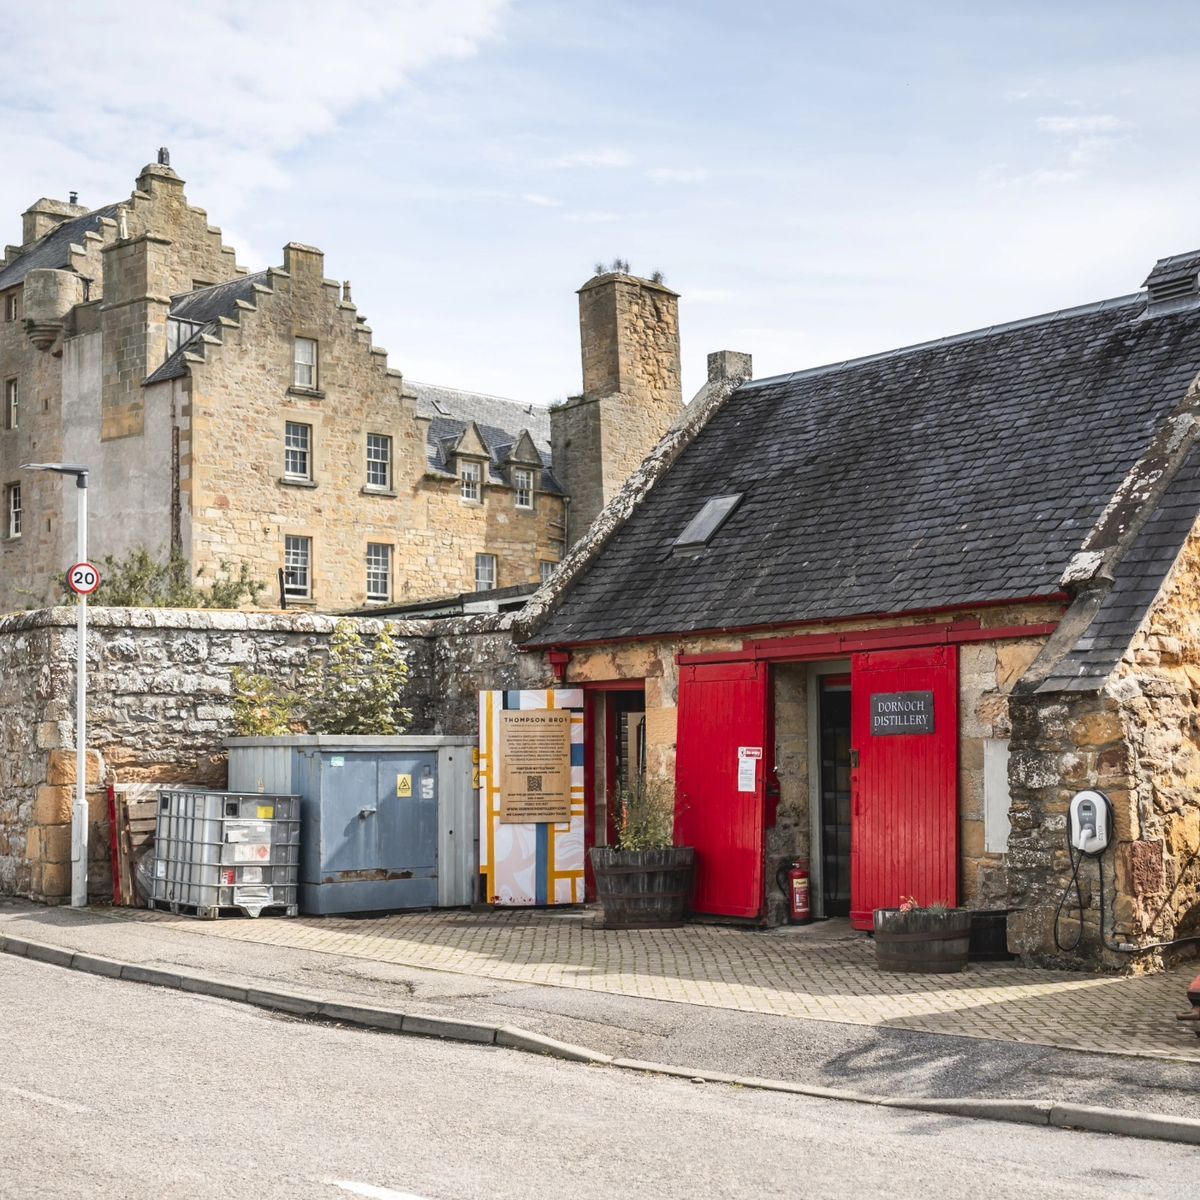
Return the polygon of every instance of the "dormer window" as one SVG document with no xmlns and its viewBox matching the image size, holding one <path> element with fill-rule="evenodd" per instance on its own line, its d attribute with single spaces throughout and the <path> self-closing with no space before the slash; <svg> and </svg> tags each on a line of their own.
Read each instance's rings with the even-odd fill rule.
<svg viewBox="0 0 1200 1200">
<path fill-rule="evenodd" d="M 694 553 L 704 548 L 741 502 L 743 494 L 739 493 L 709 498 L 672 544 L 674 552 Z"/>
<path fill-rule="evenodd" d="M 513 472 L 513 485 L 515 496 L 515 506 L 520 509 L 530 510 L 534 508 L 533 495 L 533 471 L 523 468 L 516 468 Z"/>
<path fill-rule="evenodd" d="M 481 464 L 474 461 L 463 461 L 460 466 L 460 492 L 462 501 L 477 503 L 481 501 L 481 485 L 482 477 Z"/>
<path fill-rule="evenodd" d="M 192 339 L 202 326 L 198 324 L 174 318 L 170 318 L 167 323 L 167 349 L 168 355 L 175 353 L 182 346 Z"/>
</svg>

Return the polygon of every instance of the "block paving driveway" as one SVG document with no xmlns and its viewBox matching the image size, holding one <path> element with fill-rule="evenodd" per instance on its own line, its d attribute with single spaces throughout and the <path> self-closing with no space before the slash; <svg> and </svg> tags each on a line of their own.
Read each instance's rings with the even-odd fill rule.
<svg viewBox="0 0 1200 1200">
<path fill-rule="evenodd" d="M 137 909 L 98 910 L 115 919 L 167 924 L 179 931 L 519 983 L 570 988 L 779 1016 L 1199 1062 L 1200 1042 L 1191 1025 L 1173 1019 L 1187 1007 L 1185 989 L 1200 968 L 1194 961 L 1158 975 L 1124 977 L 1025 968 L 1006 963 L 977 963 L 958 975 L 892 975 L 876 970 L 872 941 L 837 920 L 773 932 L 698 923 L 674 930 L 608 931 L 593 910 L 508 910 L 485 913 L 450 911 L 399 914 L 376 918 L 312 917 L 203 920 Z"/>
</svg>

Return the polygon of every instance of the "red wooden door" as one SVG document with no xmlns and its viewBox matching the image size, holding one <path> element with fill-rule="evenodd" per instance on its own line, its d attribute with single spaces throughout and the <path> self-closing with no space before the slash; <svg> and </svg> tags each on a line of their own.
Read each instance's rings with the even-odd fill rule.
<svg viewBox="0 0 1200 1200">
<path fill-rule="evenodd" d="M 957 903 L 958 855 L 957 775 L 958 703 L 956 646 L 865 652 L 852 659 L 851 882 L 851 922 L 856 929 L 872 929 L 874 909 L 897 907 L 902 896 L 914 896 L 920 904 Z"/>
<path fill-rule="evenodd" d="M 678 843 L 695 847 L 697 865 L 693 910 L 699 913 L 743 917 L 760 917 L 764 907 L 764 772 L 771 760 L 769 741 L 769 669 L 765 663 L 686 665 L 680 671 L 676 771 L 676 835 Z"/>
</svg>

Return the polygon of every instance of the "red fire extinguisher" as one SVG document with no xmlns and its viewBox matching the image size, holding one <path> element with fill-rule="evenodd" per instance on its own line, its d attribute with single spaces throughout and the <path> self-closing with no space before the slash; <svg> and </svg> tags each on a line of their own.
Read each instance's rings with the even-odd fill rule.
<svg viewBox="0 0 1200 1200">
<path fill-rule="evenodd" d="M 812 922 L 809 867 L 807 859 L 796 859 L 792 864 L 787 874 L 788 884 L 788 902 L 789 924 L 808 924 Z"/>
</svg>

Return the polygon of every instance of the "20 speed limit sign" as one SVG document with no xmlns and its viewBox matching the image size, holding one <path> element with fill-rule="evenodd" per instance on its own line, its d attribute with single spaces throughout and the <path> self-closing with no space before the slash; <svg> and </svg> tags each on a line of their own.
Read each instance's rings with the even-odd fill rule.
<svg viewBox="0 0 1200 1200">
<path fill-rule="evenodd" d="M 70 567 L 67 573 L 67 582 L 70 589 L 74 592 L 81 595 L 91 595 L 99 588 L 101 581 L 100 573 L 96 566 L 89 562 L 81 562 Z"/>
</svg>

